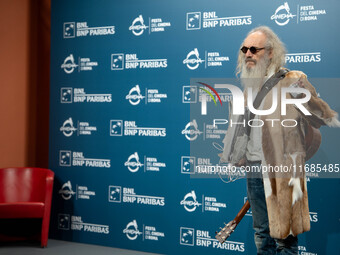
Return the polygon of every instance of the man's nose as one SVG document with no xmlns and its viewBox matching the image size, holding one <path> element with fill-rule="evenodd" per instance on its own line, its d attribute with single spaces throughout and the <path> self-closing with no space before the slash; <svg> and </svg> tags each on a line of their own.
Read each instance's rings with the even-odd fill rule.
<svg viewBox="0 0 340 255">
<path fill-rule="evenodd" d="M 253 55 L 250 50 L 251 49 L 248 49 L 245 55 L 247 57 L 252 57 Z"/>
</svg>

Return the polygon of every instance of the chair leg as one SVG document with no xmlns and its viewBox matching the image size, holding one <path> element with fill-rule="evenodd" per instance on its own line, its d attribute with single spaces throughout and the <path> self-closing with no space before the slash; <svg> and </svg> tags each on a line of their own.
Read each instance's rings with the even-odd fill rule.
<svg viewBox="0 0 340 255">
<path fill-rule="evenodd" d="M 43 248 L 47 247 L 48 240 L 49 224 L 49 219 L 48 217 L 48 221 L 45 216 L 42 220 L 41 235 L 41 247 Z"/>
</svg>

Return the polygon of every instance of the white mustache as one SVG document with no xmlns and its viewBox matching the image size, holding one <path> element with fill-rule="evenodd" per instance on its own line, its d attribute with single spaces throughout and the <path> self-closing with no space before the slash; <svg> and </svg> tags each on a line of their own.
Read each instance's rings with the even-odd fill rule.
<svg viewBox="0 0 340 255">
<path fill-rule="evenodd" d="M 250 58 L 246 58 L 245 60 L 246 64 L 248 62 L 253 62 L 255 64 L 258 62 L 254 59 Z"/>
</svg>

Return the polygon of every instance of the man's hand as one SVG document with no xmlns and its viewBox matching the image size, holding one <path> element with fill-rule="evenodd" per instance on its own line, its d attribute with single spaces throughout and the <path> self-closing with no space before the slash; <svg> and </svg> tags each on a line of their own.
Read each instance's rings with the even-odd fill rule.
<svg viewBox="0 0 340 255">
<path fill-rule="evenodd" d="M 238 167 L 247 165 L 246 164 L 246 158 L 242 158 L 236 165 Z"/>
</svg>

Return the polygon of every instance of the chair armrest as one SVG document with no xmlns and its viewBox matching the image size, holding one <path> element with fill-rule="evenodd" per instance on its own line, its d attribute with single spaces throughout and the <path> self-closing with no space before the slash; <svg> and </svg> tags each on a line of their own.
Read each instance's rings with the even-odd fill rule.
<svg viewBox="0 0 340 255">
<path fill-rule="evenodd" d="M 53 187 L 54 177 L 54 173 L 50 170 L 49 170 L 46 175 L 46 182 L 45 199 L 45 208 L 49 208 L 51 207 L 52 197 Z M 50 210 L 45 210 L 48 211 Z"/>
<path fill-rule="evenodd" d="M 46 248 L 47 244 L 48 236 L 50 220 L 51 205 L 52 199 L 53 186 L 54 178 L 54 173 L 50 170 L 49 169 L 46 175 L 45 202 L 44 215 L 42 224 L 41 239 L 41 246 Z"/>
</svg>

